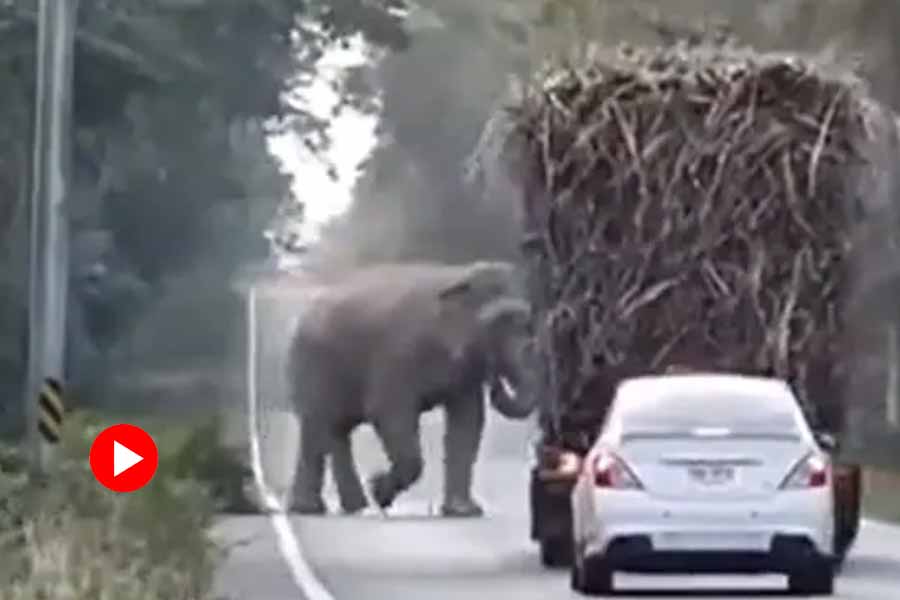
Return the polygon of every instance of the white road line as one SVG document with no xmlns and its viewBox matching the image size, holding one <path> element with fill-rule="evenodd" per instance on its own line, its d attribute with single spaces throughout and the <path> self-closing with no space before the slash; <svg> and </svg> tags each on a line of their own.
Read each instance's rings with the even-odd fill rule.
<svg viewBox="0 0 900 600">
<path fill-rule="evenodd" d="M 257 350 L 256 289 L 251 287 L 248 294 L 247 303 L 248 334 L 247 365 L 249 437 L 252 466 L 257 492 L 266 510 L 271 511 L 270 520 L 277 537 L 279 549 L 290 571 L 295 584 L 308 600 L 335 600 L 334 596 L 329 592 L 317 577 L 304 557 L 300 544 L 293 530 L 283 505 L 267 486 L 264 479 L 258 430 L 257 409 L 258 405 L 257 386 Z"/>
</svg>

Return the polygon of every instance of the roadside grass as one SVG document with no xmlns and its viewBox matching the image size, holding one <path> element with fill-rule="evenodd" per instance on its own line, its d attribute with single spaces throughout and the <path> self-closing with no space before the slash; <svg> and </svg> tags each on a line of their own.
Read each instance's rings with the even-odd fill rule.
<svg viewBox="0 0 900 600">
<path fill-rule="evenodd" d="M 63 437 L 45 477 L 40 482 L 27 476 L 21 454 L 10 446 L 0 446 L 0 600 L 85 600 L 207 600 L 212 598 L 214 572 L 228 550 L 215 544 L 209 534 L 215 515 L 244 474 L 239 462 L 217 444 L 218 425 L 213 419 L 174 420 L 135 415 L 102 415 L 85 412 L 68 414 Z M 154 437 L 160 456 L 158 471 L 147 487 L 130 494 L 117 494 L 99 486 L 90 471 L 88 457 L 91 441 L 104 427 L 124 421 L 142 426 Z"/>
</svg>

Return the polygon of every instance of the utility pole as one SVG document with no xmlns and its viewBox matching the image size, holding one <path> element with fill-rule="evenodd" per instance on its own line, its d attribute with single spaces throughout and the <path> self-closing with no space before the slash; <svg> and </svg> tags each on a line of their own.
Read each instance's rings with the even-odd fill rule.
<svg viewBox="0 0 900 600">
<path fill-rule="evenodd" d="M 39 474 L 45 470 L 61 419 L 56 419 L 57 431 L 49 430 L 45 418 L 58 412 L 64 378 L 66 309 L 68 290 L 68 215 L 65 208 L 70 158 L 69 142 L 75 34 L 78 0 L 40 0 L 37 28 L 37 69 L 32 191 L 30 216 L 29 327 L 28 367 L 25 394 L 29 450 L 33 471 Z M 37 400 L 47 396 L 52 397 L 42 405 Z"/>
</svg>

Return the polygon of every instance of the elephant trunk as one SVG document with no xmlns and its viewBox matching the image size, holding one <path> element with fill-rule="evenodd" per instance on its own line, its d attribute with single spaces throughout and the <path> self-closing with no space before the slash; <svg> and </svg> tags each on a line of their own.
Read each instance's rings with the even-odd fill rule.
<svg viewBox="0 0 900 600">
<path fill-rule="evenodd" d="M 526 394 L 529 392 L 520 392 L 506 377 L 500 376 L 487 383 L 487 391 L 489 400 L 493 408 L 506 418 L 520 420 L 527 418 L 534 411 L 534 404 L 523 400 L 520 394 Z"/>
<path fill-rule="evenodd" d="M 533 413 L 537 405 L 535 393 L 534 377 L 532 340 L 529 329 L 530 317 L 530 306 L 523 299 L 514 297 L 501 297 L 489 303 L 480 311 L 479 318 L 483 326 L 483 343 L 488 355 L 488 370 L 486 382 L 489 400 L 494 409 L 507 418 L 520 420 L 526 418 Z"/>
<path fill-rule="evenodd" d="M 533 367 L 533 357 L 531 344 L 521 338 L 517 340 L 510 340 L 509 345 L 513 348 L 505 355 L 506 359 L 501 359 L 494 370 L 488 383 L 488 390 L 490 402 L 494 409 L 507 418 L 519 420 L 527 418 L 533 413 L 537 405 L 537 393 L 538 387 L 535 378 L 536 371 Z"/>
</svg>

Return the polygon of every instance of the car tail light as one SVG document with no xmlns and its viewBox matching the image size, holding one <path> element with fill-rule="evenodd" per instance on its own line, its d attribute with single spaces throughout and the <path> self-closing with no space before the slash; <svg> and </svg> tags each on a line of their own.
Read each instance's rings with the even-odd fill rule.
<svg viewBox="0 0 900 600">
<path fill-rule="evenodd" d="M 781 489 L 799 489 L 818 488 L 823 487 L 829 484 L 831 479 L 831 466 L 829 460 L 820 454 L 816 453 L 810 453 L 798 462 L 791 470 L 780 486 Z"/>
<path fill-rule="evenodd" d="M 607 450 L 602 450 L 593 460 L 591 464 L 593 482 L 598 487 L 612 489 L 628 489 L 637 490 L 643 487 L 638 479 L 621 458 Z"/>
</svg>

